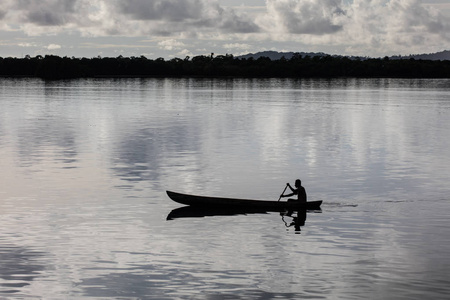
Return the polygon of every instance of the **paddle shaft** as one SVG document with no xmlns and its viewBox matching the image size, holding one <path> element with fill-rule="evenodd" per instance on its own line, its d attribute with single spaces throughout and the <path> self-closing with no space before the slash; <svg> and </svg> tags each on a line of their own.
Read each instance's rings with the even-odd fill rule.
<svg viewBox="0 0 450 300">
<path fill-rule="evenodd" d="M 283 191 L 278 200 L 279 202 L 280 200 L 282 195 L 284 195 L 284 193 L 286 190 L 288 186 L 287 184 Z"/>
</svg>

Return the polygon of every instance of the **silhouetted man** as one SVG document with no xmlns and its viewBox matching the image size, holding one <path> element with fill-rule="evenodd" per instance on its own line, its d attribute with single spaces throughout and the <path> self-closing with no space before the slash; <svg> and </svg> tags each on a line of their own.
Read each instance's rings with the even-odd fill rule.
<svg viewBox="0 0 450 300">
<path fill-rule="evenodd" d="M 305 188 L 302 186 L 301 185 L 301 180 L 299 179 L 298 178 L 295 182 L 295 189 L 291 187 L 291 186 L 288 182 L 287 185 L 291 190 L 293 192 L 290 194 L 284 195 L 279 196 L 281 197 L 289 197 L 295 195 L 297 195 L 297 198 L 300 203 L 306 203 L 307 201 L 307 196 Z M 288 201 L 291 200 L 290 198 Z"/>
</svg>

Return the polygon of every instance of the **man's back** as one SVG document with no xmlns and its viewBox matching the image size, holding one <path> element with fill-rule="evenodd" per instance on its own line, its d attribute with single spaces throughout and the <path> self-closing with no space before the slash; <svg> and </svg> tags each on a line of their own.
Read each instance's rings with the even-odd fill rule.
<svg viewBox="0 0 450 300">
<path fill-rule="evenodd" d="M 305 188 L 303 186 L 299 186 L 301 187 L 298 187 L 298 192 L 297 190 L 298 196 L 298 200 L 301 202 L 307 202 L 307 196 Z"/>
</svg>

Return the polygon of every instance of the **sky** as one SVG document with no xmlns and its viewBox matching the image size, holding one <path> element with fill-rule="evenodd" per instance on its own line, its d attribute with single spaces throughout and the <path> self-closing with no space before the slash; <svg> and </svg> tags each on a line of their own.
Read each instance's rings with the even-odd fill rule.
<svg viewBox="0 0 450 300">
<path fill-rule="evenodd" d="M 229 54 L 238 55 L 263 51 L 322 52 L 330 54 L 378 57 L 415 54 L 432 53 L 450 49 L 450 0 L 0 0 L 0 57 L 20 57 L 52 54 L 61 56 L 90 57 L 144 56 L 153 59 L 161 57 L 166 59 L 192 57 L 198 55 L 222 55 Z"/>
</svg>

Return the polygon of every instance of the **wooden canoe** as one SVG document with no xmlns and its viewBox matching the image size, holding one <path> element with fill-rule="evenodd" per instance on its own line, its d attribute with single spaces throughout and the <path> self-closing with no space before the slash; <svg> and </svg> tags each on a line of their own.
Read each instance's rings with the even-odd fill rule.
<svg viewBox="0 0 450 300">
<path fill-rule="evenodd" d="M 166 191 L 168 196 L 174 201 L 178 203 L 191 206 L 195 206 L 203 208 L 247 208 L 271 211 L 300 210 L 319 210 L 323 200 L 316 201 L 312 201 L 304 203 L 300 203 L 296 201 L 277 201 L 259 200 L 239 199 L 216 197 L 212 197 L 191 195 L 173 192 L 171 191 Z"/>
</svg>

